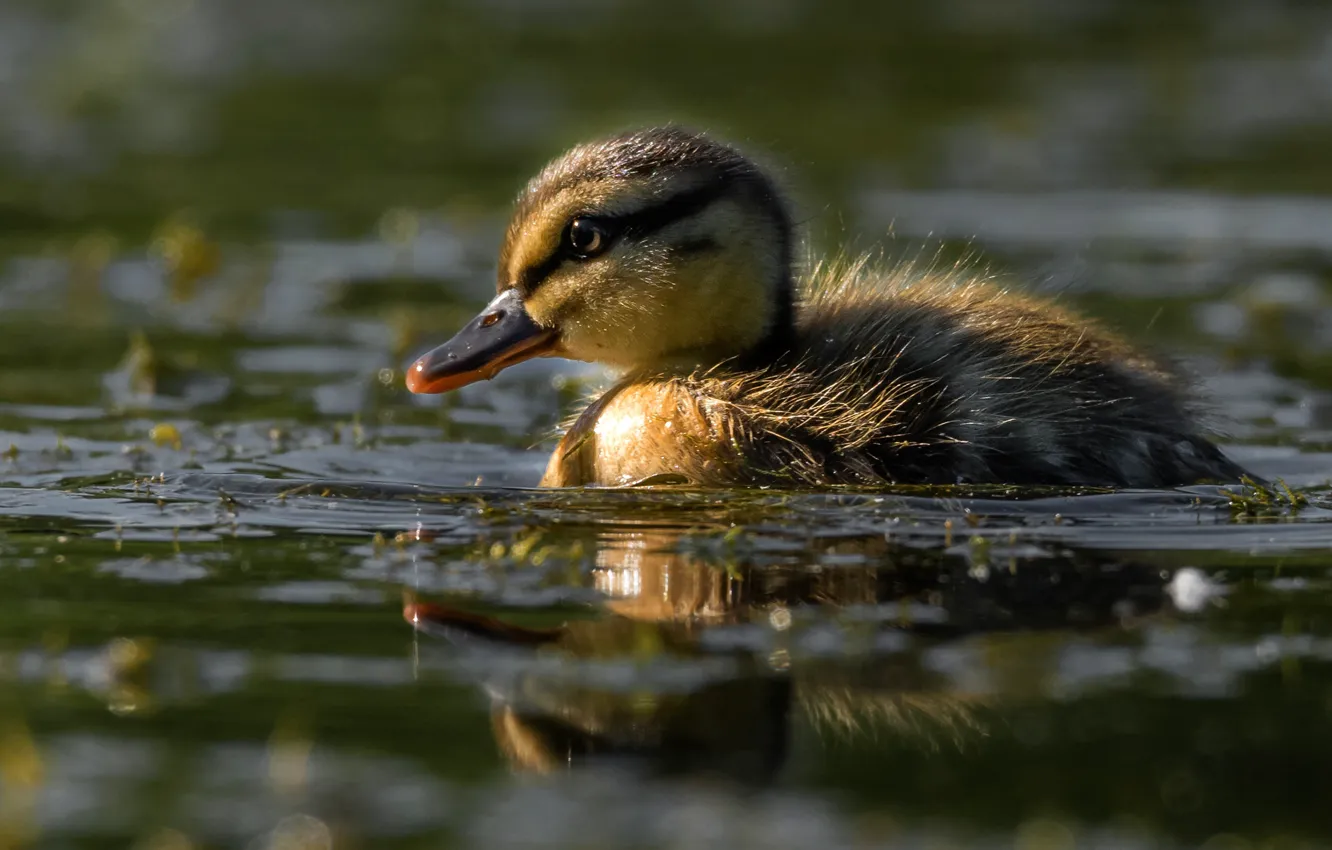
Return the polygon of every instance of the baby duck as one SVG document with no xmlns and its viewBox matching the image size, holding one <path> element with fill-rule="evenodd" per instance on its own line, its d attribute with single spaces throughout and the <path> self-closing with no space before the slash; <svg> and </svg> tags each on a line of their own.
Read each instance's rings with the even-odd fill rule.
<svg viewBox="0 0 1332 850">
<path fill-rule="evenodd" d="M 1043 301 L 1017 295 L 957 271 L 924 274 L 876 269 L 864 261 L 822 267 L 797 284 L 792 213 L 772 178 L 738 150 L 695 132 L 668 126 L 625 133 L 575 147 L 542 170 L 521 192 L 499 256 L 497 296 L 449 342 L 419 358 L 407 371 L 407 387 L 418 394 L 450 391 L 535 356 L 553 356 L 605 363 L 625 372 L 619 382 L 585 408 L 563 437 L 548 464 L 542 486 L 613 485 L 675 481 L 707 486 L 765 485 L 807 487 L 901 483 L 970 483 L 1161 487 L 1208 481 L 1235 482 L 1246 473 L 1203 436 L 1182 383 L 1169 371 L 1099 327 Z"/>
</svg>

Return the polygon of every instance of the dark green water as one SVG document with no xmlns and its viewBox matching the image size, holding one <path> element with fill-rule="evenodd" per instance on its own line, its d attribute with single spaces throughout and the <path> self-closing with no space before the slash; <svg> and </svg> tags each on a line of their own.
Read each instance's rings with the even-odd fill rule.
<svg viewBox="0 0 1332 850">
<path fill-rule="evenodd" d="M 0 848 L 649 847 L 1305 847 L 1332 843 L 1332 377 L 1332 10 L 1310 3 L 992 2 L 534 2 L 139 0 L 111 3 L 0 0 L 0 451 L 0 694 Z M 532 362 L 443 399 L 403 391 L 401 365 L 424 345 L 447 336 L 486 299 L 507 200 L 541 162 L 577 139 L 632 122 L 684 119 L 746 142 L 780 164 L 802 201 L 814 251 L 882 243 L 894 259 L 979 254 L 989 266 L 1193 365 L 1236 459 L 1293 489 L 1091 493 L 924 491 L 837 494 L 535 491 L 556 422 L 603 373 L 580 363 Z"/>
</svg>

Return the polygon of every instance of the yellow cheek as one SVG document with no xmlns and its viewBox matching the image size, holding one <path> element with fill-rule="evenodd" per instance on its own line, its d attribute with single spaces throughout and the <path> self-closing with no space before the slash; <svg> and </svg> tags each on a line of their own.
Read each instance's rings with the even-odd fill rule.
<svg viewBox="0 0 1332 850">
<path fill-rule="evenodd" d="M 636 316 L 626 316 L 620 308 L 620 298 L 625 286 L 607 271 L 583 266 L 577 269 L 577 278 L 571 271 L 557 272 L 525 301 L 525 307 L 536 323 L 559 330 L 564 350 L 574 359 L 599 361 L 615 366 L 636 364 L 637 343 L 643 338 Z"/>
<path fill-rule="evenodd" d="M 547 292 L 543 289 L 524 300 L 524 305 L 530 317 L 539 324 L 546 327 L 553 327 L 555 315 L 552 302 Z"/>
<path fill-rule="evenodd" d="M 581 283 L 576 284 L 567 274 L 558 271 L 542 283 L 538 289 L 524 301 L 524 305 L 531 317 L 540 324 L 547 327 L 560 327 L 581 311 L 581 306 L 586 299 L 585 284 Z"/>
</svg>

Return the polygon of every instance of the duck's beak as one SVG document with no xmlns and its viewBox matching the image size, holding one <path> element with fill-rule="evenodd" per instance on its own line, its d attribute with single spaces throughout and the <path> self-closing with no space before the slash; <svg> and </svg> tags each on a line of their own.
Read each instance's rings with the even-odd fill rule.
<svg viewBox="0 0 1332 850">
<path fill-rule="evenodd" d="M 480 380 L 489 379 L 504 368 L 534 357 L 555 354 L 558 338 L 556 331 L 538 325 L 527 312 L 516 288 L 504 291 L 450 340 L 422 356 L 406 372 L 406 386 L 412 393 L 443 393 Z"/>
</svg>

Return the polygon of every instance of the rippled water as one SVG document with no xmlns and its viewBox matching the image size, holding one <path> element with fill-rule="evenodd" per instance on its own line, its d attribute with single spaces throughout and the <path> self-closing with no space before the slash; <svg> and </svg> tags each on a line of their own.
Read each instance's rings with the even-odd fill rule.
<svg viewBox="0 0 1332 850">
<path fill-rule="evenodd" d="M 645 3 L 621 20 L 603 3 L 386 4 L 372 16 L 357 5 L 150 0 L 52 10 L 16 0 L 0 5 L 0 162 L 11 180 L 0 188 L 0 518 L 0 847 L 754 846 L 1284 847 L 1327 845 L 1332 744 L 1332 288 L 1332 173 L 1326 161 L 1332 15 L 1293 3 L 1281 15 L 1241 3 L 1166 7 L 1025 1 L 1010 20 L 968 0 L 867 12 L 845 3 L 695 4 L 665 17 Z M 408 357 L 453 330 L 486 299 L 505 200 L 539 161 L 583 133 L 662 115 L 695 119 L 772 152 L 808 190 L 815 245 L 885 241 L 890 257 L 949 260 L 964 251 L 1185 361 L 1197 372 L 1230 454 L 1280 487 L 1117 492 L 903 487 L 889 492 L 537 491 L 559 418 L 608 376 L 587 364 L 533 361 L 447 397 L 411 397 L 400 385 Z M 591 55 L 608 55 L 624 72 L 603 77 L 604 113 L 586 106 Z M 742 93 L 766 78 L 786 96 L 780 109 Z"/>
</svg>

